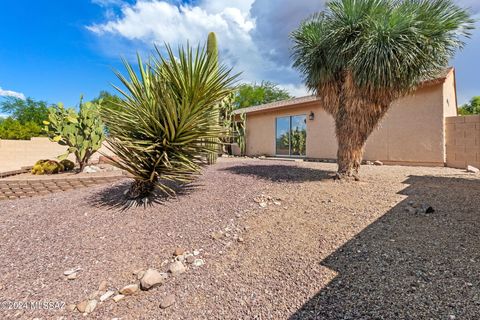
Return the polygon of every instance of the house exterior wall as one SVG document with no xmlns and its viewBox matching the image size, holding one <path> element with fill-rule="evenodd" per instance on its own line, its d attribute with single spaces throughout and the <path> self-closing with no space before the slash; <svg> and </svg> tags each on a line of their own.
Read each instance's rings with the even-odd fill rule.
<svg viewBox="0 0 480 320">
<path fill-rule="evenodd" d="M 456 115 L 457 106 L 455 93 L 454 74 L 452 70 L 445 80 L 421 88 L 412 95 L 395 101 L 379 126 L 368 139 L 364 156 L 364 160 L 380 160 L 386 163 L 443 166 L 446 160 L 445 131 L 445 116 Z M 317 159 L 336 159 L 337 146 L 333 118 L 323 110 L 319 102 L 315 101 L 282 108 L 247 113 L 246 150 L 248 156 L 275 156 L 275 117 L 303 114 L 307 115 L 307 128 L 306 157 Z M 314 112 L 315 116 L 314 120 L 308 120 L 309 112 Z"/>
<path fill-rule="evenodd" d="M 67 148 L 49 140 L 48 138 L 43 137 L 39 137 L 28 140 L 0 140 L 0 172 L 4 172 L 18 170 L 25 166 L 32 166 L 37 161 L 43 159 L 50 159 L 54 160 L 58 156 L 66 152 Z M 96 162 L 100 156 L 98 152 L 91 156 L 91 162 Z M 112 153 L 103 145 L 100 151 L 110 154 Z M 71 154 L 68 159 L 75 161 L 75 157 Z"/>
<path fill-rule="evenodd" d="M 468 116 L 446 117 L 446 162 L 448 167 L 465 168 L 470 165 L 480 168 L 480 115 L 473 116 Z"/>
</svg>

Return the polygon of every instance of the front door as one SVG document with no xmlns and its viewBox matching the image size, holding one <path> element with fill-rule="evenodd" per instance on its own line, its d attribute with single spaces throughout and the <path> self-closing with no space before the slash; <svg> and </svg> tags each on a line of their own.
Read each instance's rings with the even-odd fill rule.
<svg viewBox="0 0 480 320">
<path fill-rule="evenodd" d="M 304 157 L 306 154 L 306 115 L 298 115 L 294 116 L 280 117 L 276 118 L 276 155 L 279 156 Z"/>
</svg>

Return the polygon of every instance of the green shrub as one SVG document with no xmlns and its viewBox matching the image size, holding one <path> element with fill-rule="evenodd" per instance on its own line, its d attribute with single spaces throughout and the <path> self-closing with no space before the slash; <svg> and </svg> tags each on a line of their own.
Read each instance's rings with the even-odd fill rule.
<svg viewBox="0 0 480 320">
<path fill-rule="evenodd" d="M 63 159 L 65 160 L 61 160 L 60 163 L 63 167 L 65 172 L 71 171 L 73 170 L 75 166 L 74 162 L 71 161 L 67 159 Z"/>
<path fill-rule="evenodd" d="M 33 122 L 27 122 L 23 124 L 19 121 L 13 118 L 9 117 L 5 119 L 0 119 L 0 139 L 19 140 L 29 140 L 33 137 L 41 136 L 43 132 L 41 126 Z"/>
</svg>

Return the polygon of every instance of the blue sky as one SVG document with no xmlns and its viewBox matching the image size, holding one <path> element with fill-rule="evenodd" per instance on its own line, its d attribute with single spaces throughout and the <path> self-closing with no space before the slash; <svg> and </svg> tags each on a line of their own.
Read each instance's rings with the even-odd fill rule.
<svg viewBox="0 0 480 320">
<path fill-rule="evenodd" d="M 193 0 L 189 1 L 131 0 L 77 0 L 73 1 L 59 0 L 38 1 L 28 0 L 11 1 L 3 1 L 0 16 L 3 26 L 0 36 L 0 95 L 28 96 L 54 103 L 61 101 L 70 106 L 77 104 L 80 94 L 84 94 L 86 99 L 94 98 L 102 90 L 112 91 L 110 84 L 116 81 L 112 68 L 121 70 L 120 56 L 133 59 L 136 50 L 146 55 L 152 48 L 152 44 L 166 42 L 174 44 L 185 43 L 187 39 L 194 43 L 203 41 L 209 31 L 215 31 L 219 39 L 222 57 L 226 63 L 235 66 L 235 71 L 243 71 L 243 81 L 248 82 L 267 80 L 278 83 L 296 96 L 306 94 L 296 71 L 291 68 L 288 34 L 304 17 L 323 8 L 323 1 L 301 0 Z M 457 68 L 457 84 L 460 103 L 465 103 L 472 95 L 480 95 L 479 75 L 480 31 L 476 30 L 464 51 L 458 54 L 452 64 Z M 480 0 L 456 0 L 459 4 L 470 7 L 474 15 L 480 11 Z"/>
</svg>

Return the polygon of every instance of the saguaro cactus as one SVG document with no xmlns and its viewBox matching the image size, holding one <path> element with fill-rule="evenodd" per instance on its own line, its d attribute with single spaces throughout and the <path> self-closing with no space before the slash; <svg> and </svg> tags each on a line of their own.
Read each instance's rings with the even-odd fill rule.
<svg viewBox="0 0 480 320">
<path fill-rule="evenodd" d="M 215 32 L 210 32 L 208 36 L 207 43 L 207 53 L 210 58 L 214 60 L 217 67 L 217 74 L 218 72 L 218 46 Z M 207 161 L 210 165 L 216 163 L 218 157 L 219 143 L 218 139 L 210 139 L 207 145 L 208 149 L 211 151 L 207 156 Z M 212 126 L 219 126 L 219 118 L 212 118 Z M 217 110 L 220 108 L 217 106 Z"/>
<path fill-rule="evenodd" d="M 81 173 L 91 157 L 101 146 L 105 138 L 104 131 L 104 127 L 99 114 L 99 105 L 89 102 L 83 103 L 81 98 L 78 114 L 74 109 L 66 109 L 60 102 L 57 106 L 49 108 L 49 114 L 48 121 L 44 121 L 45 127 L 44 129 L 47 133 L 51 141 L 56 142 L 64 146 L 68 146 L 67 152 L 57 158 L 61 160 L 66 158 L 69 154 L 73 153 L 80 168 Z"/>
</svg>

